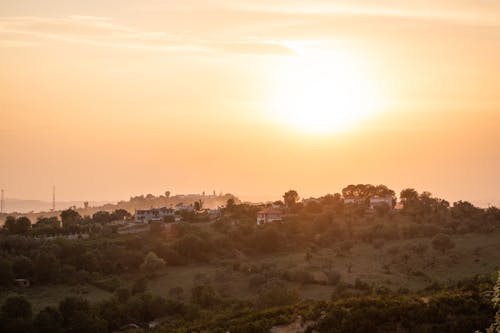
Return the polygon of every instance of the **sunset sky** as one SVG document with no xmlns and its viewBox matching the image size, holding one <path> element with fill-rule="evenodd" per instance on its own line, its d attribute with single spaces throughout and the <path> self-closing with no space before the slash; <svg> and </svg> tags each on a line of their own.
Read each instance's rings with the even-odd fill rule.
<svg viewBox="0 0 500 333">
<path fill-rule="evenodd" d="M 58 200 L 120 200 L 136 194 L 187 193 L 222 190 L 249 200 L 278 199 L 287 189 L 295 188 L 303 198 L 336 192 L 349 183 L 385 184 L 398 192 L 406 186 L 428 191 L 452 201 L 463 199 L 484 206 L 490 203 L 500 206 L 500 2 L 491 0 L 442 0 L 301 1 L 258 0 L 162 1 L 140 0 L 74 1 L 4 0 L 0 2 L 0 186 L 9 198 L 51 199 L 52 184 L 57 186 Z"/>
</svg>

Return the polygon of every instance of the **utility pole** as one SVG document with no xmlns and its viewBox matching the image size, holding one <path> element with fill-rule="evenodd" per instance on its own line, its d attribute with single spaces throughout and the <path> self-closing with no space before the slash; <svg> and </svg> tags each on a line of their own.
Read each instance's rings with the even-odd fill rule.
<svg viewBox="0 0 500 333">
<path fill-rule="evenodd" d="M 52 201 L 52 210 L 50 211 L 55 211 L 55 186 L 53 186 Z"/>
</svg>

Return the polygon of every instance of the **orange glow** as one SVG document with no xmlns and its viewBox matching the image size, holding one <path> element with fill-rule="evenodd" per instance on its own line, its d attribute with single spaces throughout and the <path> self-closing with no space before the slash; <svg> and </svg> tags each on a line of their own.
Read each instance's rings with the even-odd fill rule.
<svg viewBox="0 0 500 333">
<path fill-rule="evenodd" d="M 291 60 L 276 70 L 276 89 L 272 92 L 270 108 L 276 122 L 289 124 L 303 131 L 314 134 L 325 134 L 345 131 L 381 110 L 381 98 L 367 74 L 351 56 L 339 56 L 334 53 L 323 56 L 301 57 Z"/>
<path fill-rule="evenodd" d="M 233 0 L 160 2 L 152 0 L 89 2 L 46 2 L 5 0 L 0 3 L 0 184 L 9 198 L 50 199 L 52 184 L 57 186 L 59 200 L 119 200 L 140 193 L 197 193 L 223 190 L 250 200 L 275 199 L 292 187 L 303 197 L 316 196 L 339 190 L 348 183 L 385 184 L 397 191 L 407 186 L 430 191 L 449 200 L 465 199 L 481 205 L 499 204 L 500 134 L 500 4 L 493 1 L 343 1 L 261 1 Z"/>
</svg>

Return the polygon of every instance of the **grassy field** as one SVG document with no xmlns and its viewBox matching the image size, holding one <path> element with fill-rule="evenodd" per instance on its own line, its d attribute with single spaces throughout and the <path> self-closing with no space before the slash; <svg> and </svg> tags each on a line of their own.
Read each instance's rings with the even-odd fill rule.
<svg viewBox="0 0 500 333">
<path fill-rule="evenodd" d="M 9 293 L 1 294 L 0 297 L 0 303 L 2 303 L 4 298 L 8 296 L 11 293 L 17 293 L 26 296 L 32 304 L 34 313 L 36 313 L 47 306 L 57 306 L 60 301 L 69 296 L 81 296 L 92 302 L 95 302 L 109 298 L 111 293 L 90 285 L 80 286 L 74 286 L 56 285 L 49 288 L 45 286 L 35 286 L 27 288 L 18 288 Z"/>
<path fill-rule="evenodd" d="M 379 249 L 370 244 L 362 243 L 354 245 L 351 250 L 340 256 L 333 248 L 326 248 L 311 252 L 309 257 L 303 249 L 288 253 L 283 253 L 257 258 L 242 258 L 238 260 L 239 270 L 232 269 L 235 261 L 215 262 L 208 264 L 177 266 L 169 266 L 148 282 L 148 290 L 154 294 L 169 298 L 173 297 L 169 292 L 171 288 L 182 287 L 184 291 L 181 300 L 188 300 L 190 289 L 195 285 L 208 283 L 222 294 L 243 299 L 252 299 L 257 295 L 256 290 L 249 287 L 249 283 L 252 277 L 259 274 L 265 275 L 271 272 L 279 272 L 308 271 L 319 281 L 315 283 L 301 283 L 280 281 L 286 285 L 297 290 L 304 298 L 322 300 L 329 299 L 334 291 L 336 286 L 321 283 L 325 278 L 325 272 L 339 272 L 342 281 L 353 284 L 357 279 L 374 286 L 384 286 L 393 290 L 404 288 L 411 290 L 419 290 L 435 282 L 445 283 L 471 277 L 477 274 L 489 274 L 500 267 L 500 230 L 491 233 L 459 235 L 451 237 L 456 247 L 445 253 L 438 252 L 433 249 L 429 238 L 385 242 Z M 80 295 L 94 302 L 110 297 L 111 293 L 89 285 L 83 286 L 55 286 L 50 288 L 34 286 L 15 291 L 26 295 L 32 301 L 35 312 L 48 305 L 55 305 L 67 296 Z M 416 243 L 427 244 L 427 250 L 419 255 L 409 250 L 410 245 Z M 119 276 L 123 286 L 130 286 L 140 275 Z M 405 262 L 403 252 L 408 254 Z M 389 251 L 396 247 L 397 252 Z M 0 300 L 7 294 L 2 294 Z"/>
<path fill-rule="evenodd" d="M 376 250 L 372 245 L 363 243 L 355 245 L 347 254 L 340 256 L 332 249 L 322 249 L 312 254 L 310 260 L 306 260 L 306 251 L 297 251 L 293 253 L 286 253 L 255 259 L 240 260 L 241 265 L 250 269 L 265 266 L 281 271 L 305 270 L 312 273 L 321 281 L 325 271 L 335 271 L 340 273 L 342 281 L 353 284 L 358 279 L 375 286 L 384 286 L 394 290 L 405 288 L 412 290 L 419 290 L 435 282 L 446 283 L 472 277 L 477 274 L 489 274 L 500 267 L 500 231 L 487 234 L 472 234 L 452 237 L 456 247 L 444 254 L 433 250 L 429 238 L 386 242 L 382 248 Z M 202 273 L 208 277 L 214 287 L 227 294 L 246 299 L 254 297 L 256 293 L 248 287 L 252 273 L 243 270 L 235 271 L 223 263 L 209 265 L 174 267 L 167 268 L 162 276 L 149 283 L 151 291 L 167 297 L 170 288 L 180 286 L 187 292 L 195 283 L 195 275 Z M 318 283 L 299 284 L 295 283 L 285 283 L 295 288 L 306 298 L 317 299 L 329 299 L 335 287 Z M 406 248 L 413 243 L 428 243 L 428 249 L 422 256 L 412 252 Z M 392 246 L 400 249 L 400 253 L 395 255 L 387 253 Z M 409 252 L 409 257 L 405 265 L 402 261 L 401 252 Z M 433 266 L 428 265 L 433 262 Z"/>
</svg>

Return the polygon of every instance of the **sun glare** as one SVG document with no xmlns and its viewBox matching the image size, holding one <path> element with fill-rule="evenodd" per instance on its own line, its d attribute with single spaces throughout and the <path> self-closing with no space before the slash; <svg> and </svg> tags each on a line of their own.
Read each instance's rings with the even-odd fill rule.
<svg viewBox="0 0 500 333">
<path fill-rule="evenodd" d="M 276 78 L 271 99 L 271 112 L 277 122 L 286 124 L 310 133 L 325 134 L 345 131 L 380 110 L 380 99 L 376 91 L 376 87 L 363 69 L 352 58 L 339 56 L 329 56 L 327 57 L 297 57 L 289 62 L 280 65 L 276 70 Z"/>
</svg>

